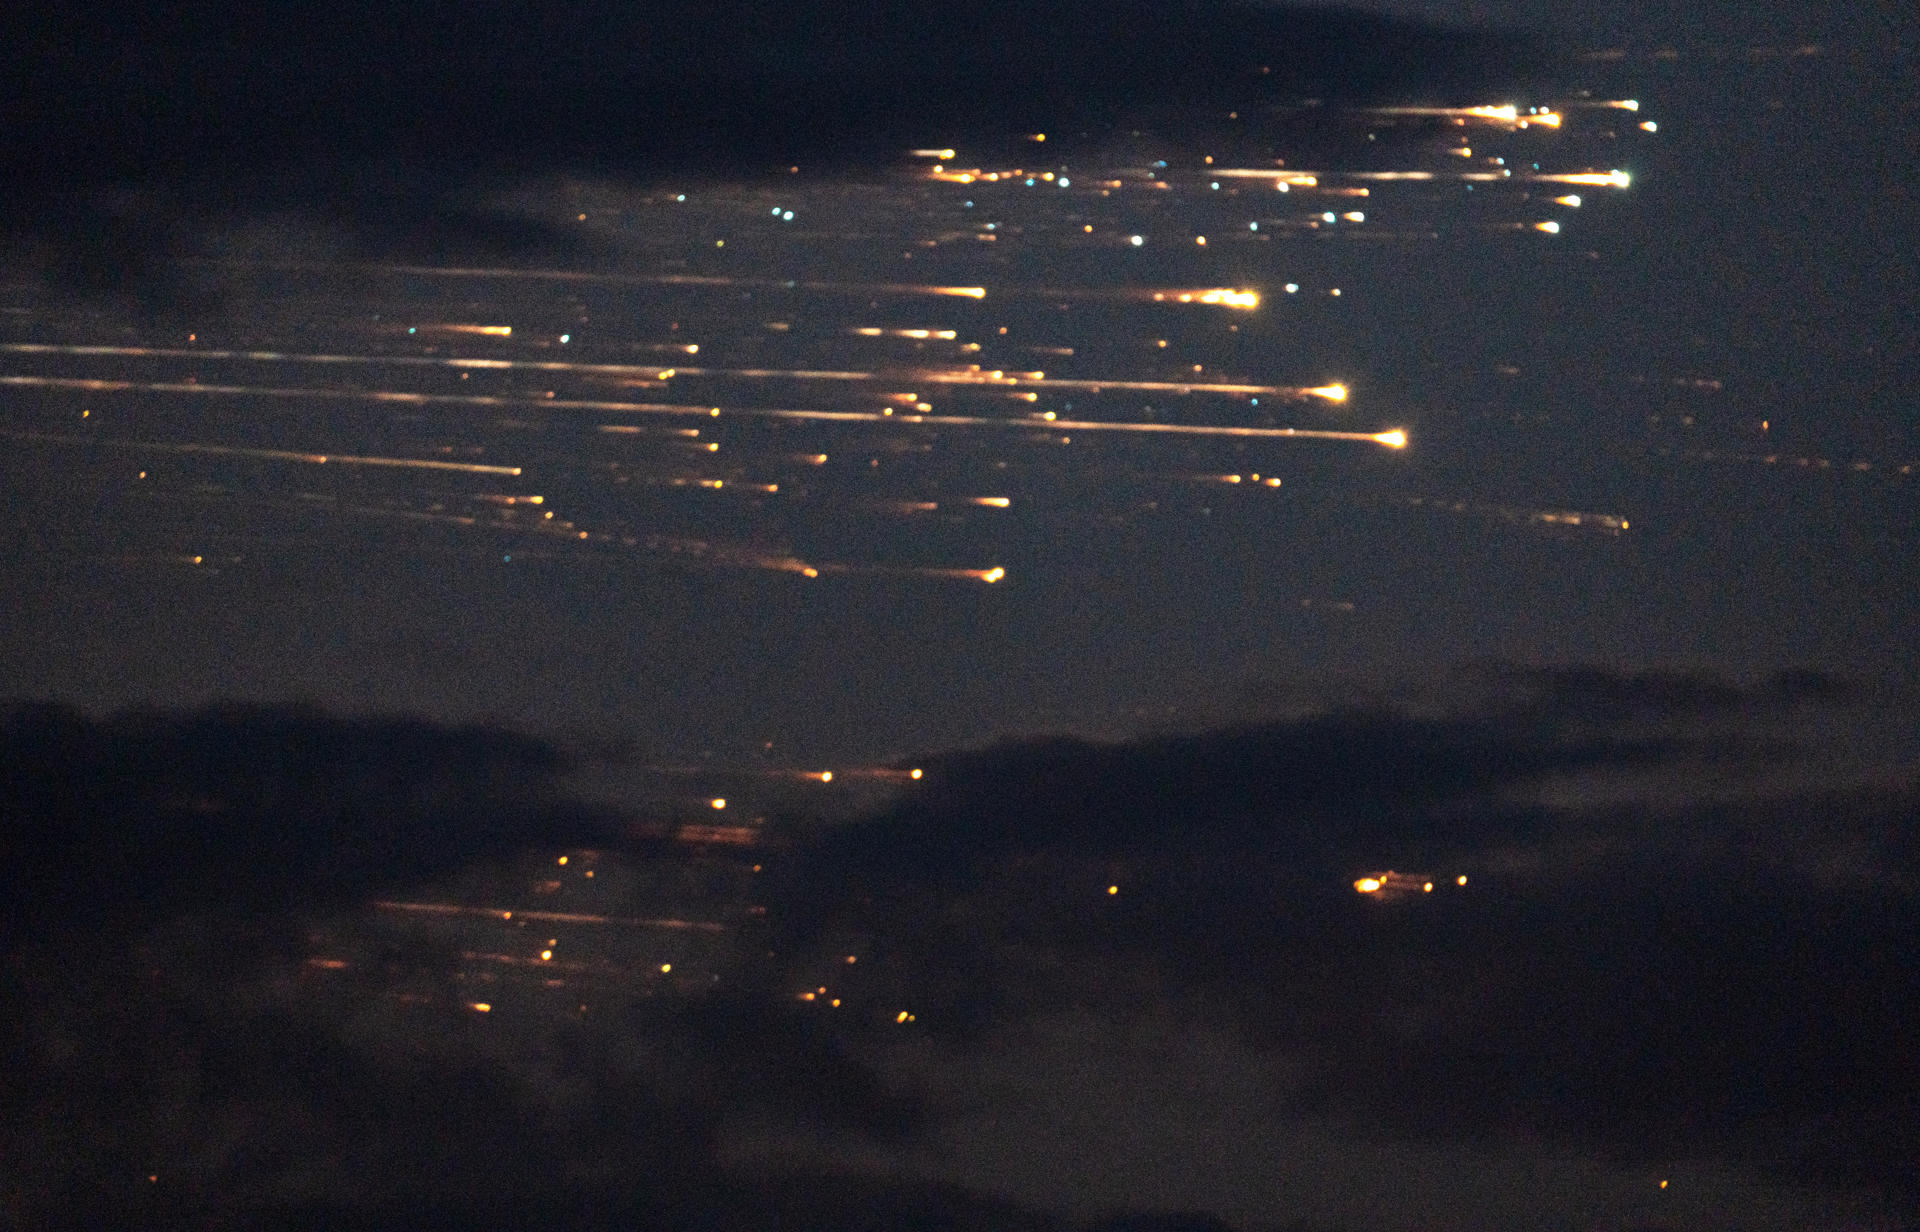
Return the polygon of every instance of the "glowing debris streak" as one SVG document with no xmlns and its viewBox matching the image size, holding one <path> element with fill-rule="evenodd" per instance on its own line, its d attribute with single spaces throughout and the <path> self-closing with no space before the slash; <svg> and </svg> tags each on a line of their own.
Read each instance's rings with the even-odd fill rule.
<svg viewBox="0 0 1920 1232">
<path fill-rule="evenodd" d="M 350 391 L 295 387 L 214 385 L 191 382 L 146 382 L 76 378 L 0 376 L 0 385 L 71 389 L 102 393 L 137 392 L 219 397 L 252 397 L 349 401 L 360 400 L 420 405 L 532 408 L 719 418 L 723 413 L 720 407 L 679 404 L 384 391 Z M 1401 448 L 1407 441 L 1401 430 L 1377 433 L 1281 427 L 1258 427 L 1052 419 L 1040 420 L 991 417 L 743 407 L 726 409 L 725 414 L 736 417 L 841 423 L 920 424 L 942 427 L 1014 428 L 1258 439 L 1310 439 L 1367 442 Z M 1208 387 L 1161 383 L 1133 383 L 1122 388 L 1204 390 Z M 1112 382 L 1073 382 L 1074 387 L 1114 388 Z M 521 468 L 503 468 L 499 473 L 520 475 Z"/>
<path fill-rule="evenodd" d="M 33 442 L 94 448 L 100 447 L 180 454 L 245 457 L 298 463 L 403 468 L 490 475 L 519 476 L 524 472 L 519 467 L 449 462 L 434 460 L 268 449 L 207 444 L 159 442 L 8 430 L 0 430 L 0 438 Z"/>
</svg>

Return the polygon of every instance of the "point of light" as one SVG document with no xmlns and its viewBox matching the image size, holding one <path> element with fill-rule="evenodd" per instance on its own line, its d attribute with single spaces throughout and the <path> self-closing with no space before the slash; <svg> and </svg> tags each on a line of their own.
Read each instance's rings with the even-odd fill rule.
<svg viewBox="0 0 1920 1232">
<path fill-rule="evenodd" d="M 1560 230 L 1560 225 L 1557 221 L 1547 220 L 1535 224 L 1535 229 L 1548 234 L 1558 234 Z"/>
<path fill-rule="evenodd" d="M 1325 386 L 1309 388 L 1302 391 L 1306 394 L 1319 397 L 1332 402 L 1345 402 L 1349 396 L 1349 389 L 1342 384 L 1336 383 Z"/>
<path fill-rule="evenodd" d="M 481 1002 L 473 1002 L 468 1006 L 473 1010 L 482 1013 L 489 1013 L 492 1008 L 491 1003 Z"/>
<path fill-rule="evenodd" d="M 1138 247 L 1144 244 L 1144 237 L 1139 235 L 1134 235 L 1130 237 L 1130 243 L 1134 246 Z"/>
<path fill-rule="evenodd" d="M 723 798 L 715 798 L 709 801 L 710 807 L 716 810 L 724 810 L 727 806 L 727 801 Z"/>
<path fill-rule="evenodd" d="M 1365 894 L 1378 892 L 1382 887 L 1382 883 L 1379 879 L 1371 877 L 1365 877 L 1357 880 L 1353 883 L 1356 891 Z"/>
<path fill-rule="evenodd" d="M 1383 445 L 1397 449 L 1407 447 L 1408 437 L 1404 430 L 1395 429 L 1387 432 L 1375 434 L 1371 439 Z"/>
<path fill-rule="evenodd" d="M 909 771 L 910 779 L 918 780 L 923 777 L 923 769 L 915 768 Z"/>
<path fill-rule="evenodd" d="M 1573 208 L 1579 208 L 1582 203 L 1582 198 L 1577 194 L 1569 194 L 1554 199 L 1556 204 L 1560 204 Z"/>
<path fill-rule="evenodd" d="M 984 571 L 979 575 L 982 581 L 990 584 L 995 583 L 1005 578 L 1006 570 L 1002 567 L 995 567 Z"/>
<path fill-rule="evenodd" d="M 1107 894 L 1110 896 L 1116 896 L 1119 888 L 1116 884 L 1110 884 L 1107 888 Z"/>
</svg>

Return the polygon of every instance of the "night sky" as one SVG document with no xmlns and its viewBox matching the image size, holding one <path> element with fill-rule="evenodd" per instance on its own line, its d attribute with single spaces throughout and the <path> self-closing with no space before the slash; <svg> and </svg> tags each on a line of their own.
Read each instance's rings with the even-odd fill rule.
<svg viewBox="0 0 1920 1232">
<path fill-rule="evenodd" d="M 152 29 L 92 8 L 8 17 L 6 158 L 19 183 L 0 210 L 0 625 L 15 1062 L 0 1221 L 545 1226 L 1453 1228 L 1905 1228 L 1920 1203 L 1920 1003 L 1906 951 L 1920 905 L 1920 411 L 1917 24 L 1897 7 L 1392 4 L 1297 12 L 1062 3 L 1021 9 L 723 5 L 642 31 L 607 3 L 558 19 L 503 0 L 446 21 L 421 8 L 252 17 L 209 0 Z M 565 1013 L 459 982 L 542 942 L 572 967 Z M 447 906 L 514 903 L 524 882 L 563 903 L 549 940 Z"/>
</svg>

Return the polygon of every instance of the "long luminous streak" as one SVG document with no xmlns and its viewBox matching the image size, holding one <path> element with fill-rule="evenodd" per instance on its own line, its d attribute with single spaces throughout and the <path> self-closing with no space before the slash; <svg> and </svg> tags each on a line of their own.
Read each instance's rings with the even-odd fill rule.
<svg viewBox="0 0 1920 1232">
<path fill-rule="evenodd" d="M 375 901 L 369 905 L 378 910 L 444 915 L 472 915 L 508 919 L 514 918 L 563 923 L 611 924 L 641 927 L 710 932 L 730 932 L 730 926 L 722 923 L 663 918 L 610 917 L 605 915 L 475 907 L 446 903 Z"/>
<path fill-rule="evenodd" d="M 350 266 L 363 272 L 456 278 L 503 279 L 633 285 L 671 285 L 751 287 L 851 293 L 950 296 L 983 299 L 987 292 L 983 287 L 885 283 L 849 283 L 825 281 L 799 281 L 707 275 L 653 275 L 598 273 L 581 271 L 492 268 L 442 267 L 396 264 Z M 320 272 L 329 267 L 288 263 L 255 268 Z"/>
<path fill-rule="evenodd" d="M 0 430 L 0 438 L 89 447 L 105 447 L 171 453 L 247 457 L 290 462 L 422 469 L 477 474 L 520 476 L 523 472 L 521 467 L 501 466 L 391 457 L 348 455 L 190 443 L 156 442 L 4 430 Z"/>
<path fill-rule="evenodd" d="M 356 398 L 407 404 L 537 408 L 718 418 L 720 408 L 682 404 L 377 391 L 346 391 L 304 388 L 214 385 L 180 382 L 155 383 L 67 378 L 0 376 L 0 385 L 82 389 L 92 392 L 149 392 L 217 396 L 246 396 L 348 400 Z M 1363 441 L 1401 448 L 1405 434 L 1329 431 L 1308 429 L 1093 421 L 1014 419 L 989 417 L 743 407 L 726 410 L 731 416 L 806 421 L 886 424 L 927 424 L 935 426 L 1157 433 L 1171 435 L 1317 439 Z M 1090 385 L 1129 388 L 1149 387 L 1111 382 L 1086 382 Z M 502 468 L 499 473 L 519 475 L 520 468 Z M 465 468 L 473 464 L 435 464 Z"/>
<path fill-rule="evenodd" d="M 514 370 L 622 376 L 656 377 L 671 369 L 656 365 L 607 364 L 449 357 L 353 355 L 97 345 L 63 345 L 20 343 L 0 343 L 0 353 L 116 357 L 187 358 L 203 360 L 326 365 L 384 365 L 510 371 Z"/>
<path fill-rule="evenodd" d="M 1051 388 L 1098 391 L 1105 389 L 1154 392 L 1270 395 L 1302 397 L 1316 396 L 1338 401 L 1346 396 L 1341 386 L 1301 387 L 1245 384 L 1050 378 L 1035 374 L 980 370 L 923 370 L 903 374 L 856 371 L 678 367 L 672 370 L 675 375 L 759 379 L 866 381 L 884 377 L 937 384 L 988 385 L 1000 388 Z"/>
</svg>

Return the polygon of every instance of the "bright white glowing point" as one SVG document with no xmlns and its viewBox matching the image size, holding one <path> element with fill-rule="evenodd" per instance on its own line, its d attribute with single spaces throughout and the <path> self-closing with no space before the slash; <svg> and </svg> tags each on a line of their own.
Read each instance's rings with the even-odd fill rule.
<svg viewBox="0 0 1920 1232">
<path fill-rule="evenodd" d="M 541 951 L 540 955 L 541 961 L 550 961 L 552 957 L 552 951 L 549 949 Z"/>
<path fill-rule="evenodd" d="M 1376 893 L 1382 888 L 1381 880 L 1371 877 L 1366 877 L 1354 881 L 1354 888 L 1361 893 Z"/>
<path fill-rule="evenodd" d="M 1567 206 L 1573 208 L 1578 208 L 1582 205 L 1582 200 L 1580 196 L 1576 194 L 1569 194 L 1555 199 L 1555 203 Z"/>
<path fill-rule="evenodd" d="M 1424 882 L 1422 888 L 1424 893 L 1425 892 L 1431 893 L 1433 889 L 1433 882 Z"/>
<path fill-rule="evenodd" d="M 1332 212 L 1324 212 L 1322 215 L 1322 220 L 1328 223 L 1332 223 L 1336 221 L 1336 215 Z"/>
<path fill-rule="evenodd" d="M 1456 879 L 1456 885 L 1463 886 L 1467 884 L 1468 879 L 1466 875 L 1459 875 Z"/>
<path fill-rule="evenodd" d="M 1291 294 L 1297 293 L 1299 289 L 1299 284 L 1295 283 L 1286 283 L 1284 289 L 1286 293 Z"/>
<path fill-rule="evenodd" d="M 896 1016 L 896 1023 L 904 1023 L 908 1020 L 910 1016 L 907 1011 L 901 1010 Z"/>
<path fill-rule="evenodd" d="M 983 572 L 980 576 L 982 581 L 991 584 L 1003 579 L 1007 575 L 1004 567 L 995 567 Z"/>
<path fill-rule="evenodd" d="M 470 1008 L 481 1013 L 487 1013 L 491 1011 L 492 1007 L 490 1003 L 482 1002 L 470 1003 Z"/>
<path fill-rule="evenodd" d="M 1624 110 L 1637 111 L 1639 108 L 1638 100 L 1628 99 L 1626 100 L 1620 100 L 1612 105 Z"/>
<path fill-rule="evenodd" d="M 716 798 L 709 801 L 710 807 L 716 810 L 722 810 L 726 808 L 728 802 L 723 798 Z"/>
<path fill-rule="evenodd" d="M 1560 230 L 1560 224 L 1556 221 L 1549 220 L 1535 224 L 1535 229 L 1550 234 L 1557 234 Z"/>
<path fill-rule="evenodd" d="M 1643 130 L 1651 133 L 1658 131 L 1658 126 L 1656 122 L 1650 121 L 1640 123 L 1639 127 Z"/>
<path fill-rule="evenodd" d="M 1342 215 L 1346 220 L 1357 223 L 1364 222 L 1365 218 L 1364 212 L 1358 211 L 1353 211 Z"/>
<path fill-rule="evenodd" d="M 1345 402 L 1349 396 L 1348 388 L 1338 383 L 1325 386 L 1306 389 L 1304 393 L 1319 397 L 1334 402 Z"/>
<path fill-rule="evenodd" d="M 1404 448 L 1407 444 L 1407 434 L 1402 430 L 1397 429 L 1373 435 L 1372 439 L 1381 444 L 1393 448 Z"/>
<path fill-rule="evenodd" d="M 570 334 L 563 334 L 559 336 L 559 340 L 562 344 L 566 344 L 570 343 Z"/>
<path fill-rule="evenodd" d="M 672 963 L 663 963 L 660 968 L 661 973 L 665 974 L 671 972 L 672 968 Z"/>
<path fill-rule="evenodd" d="M 1202 292 L 1198 297 L 1198 301 L 1204 304 L 1227 306 L 1251 310 L 1259 305 L 1259 295 L 1252 291 L 1238 291 L 1227 289 L 1212 289 Z"/>
<path fill-rule="evenodd" d="M 918 149 L 910 151 L 911 157 L 930 158 L 944 160 L 950 160 L 956 156 L 956 151 L 949 149 Z"/>
<path fill-rule="evenodd" d="M 910 779 L 918 780 L 923 777 L 923 771 L 918 768 L 910 770 Z"/>
<path fill-rule="evenodd" d="M 1130 236 L 1130 243 L 1134 246 L 1141 246 L 1144 242 L 1144 238 L 1138 235 Z"/>
</svg>

